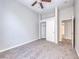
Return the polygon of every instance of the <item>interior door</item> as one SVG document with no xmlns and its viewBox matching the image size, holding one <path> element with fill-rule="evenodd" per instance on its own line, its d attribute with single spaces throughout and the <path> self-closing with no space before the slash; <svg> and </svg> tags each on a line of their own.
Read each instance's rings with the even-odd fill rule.
<svg viewBox="0 0 79 59">
<path fill-rule="evenodd" d="M 46 38 L 46 23 L 44 22 L 45 23 L 41 23 L 41 38 Z"/>
<path fill-rule="evenodd" d="M 46 25 L 46 40 L 54 42 L 56 42 L 55 37 L 55 19 L 53 18 L 49 18 L 48 20 L 47 18 Z"/>
</svg>

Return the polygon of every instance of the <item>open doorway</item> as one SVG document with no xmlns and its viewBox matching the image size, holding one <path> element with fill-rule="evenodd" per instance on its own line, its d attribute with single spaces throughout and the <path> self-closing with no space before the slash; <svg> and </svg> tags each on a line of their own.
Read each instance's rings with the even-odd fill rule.
<svg viewBox="0 0 79 59">
<path fill-rule="evenodd" d="M 59 42 L 65 45 L 67 45 L 74 48 L 75 47 L 74 43 L 75 44 L 74 42 L 75 40 L 74 36 L 75 38 L 74 32 L 75 34 L 74 28 L 75 30 L 74 23 L 75 25 L 74 19 L 70 19 L 68 20 L 63 20 L 61 23 L 61 28 L 60 26 L 61 33 L 60 38 L 61 36 L 61 40 Z"/>
</svg>

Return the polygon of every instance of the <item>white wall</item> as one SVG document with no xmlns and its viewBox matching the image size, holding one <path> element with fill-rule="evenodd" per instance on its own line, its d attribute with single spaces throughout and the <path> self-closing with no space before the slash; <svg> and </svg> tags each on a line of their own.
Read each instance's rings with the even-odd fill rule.
<svg viewBox="0 0 79 59">
<path fill-rule="evenodd" d="M 76 28 L 75 31 L 76 29 L 75 35 L 76 35 L 75 39 L 76 39 L 75 43 L 75 47 L 79 57 L 79 0 L 75 0 L 75 17 L 76 19 L 75 18 L 76 22 L 75 26 L 76 24 Z"/>
<path fill-rule="evenodd" d="M 48 18 L 54 17 L 55 15 L 55 9 L 52 10 L 52 11 L 45 13 L 41 14 L 41 16 L 42 20 Z"/>
<path fill-rule="evenodd" d="M 64 20 L 73 19 L 71 18 L 75 15 L 74 14 L 73 6 L 70 7 L 62 9 L 59 9 L 59 41 L 63 40 L 60 38 L 62 38 L 61 34 L 62 36 L 62 27 L 61 29 L 62 22 L 61 24 L 62 20 Z"/>
<path fill-rule="evenodd" d="M 2 11 L 2 0 L 0 0 L 0 40 L 1 38 L 1 23 L 2 15 L 1 17 Z"/>
<path fill-rule="evenodd" d="M 2 0 L 0 0 L 0 48 L 2 48 L 2 44 L 3 42 L 2 43 L 3 39 L 2 41 L 3 36 L 2 38 L 3 34 L 3 15 L 4 5 L 6 3 Z M 4 3 L 3 4 L 3 2 L 4 2 Z"/>
<path fill-rule="evenodd" d="M 62 9 L 59 9 L 59 19 L 62 20 L 66 20 L 72 18 L 72 17 L 74 14 L 73 10 L 74 12 L 73 7 L 73 6 L 70 7 Z"/>
<path fill-rule="evenodd" d="M 4 34 L 3 39 L 0 40 L 0 51 L 4 49 L 5 49 L 16 46 L 17 45 L 25 43 L 24 42 L 28 43 L 26 42 L 32 41 L 38 39 L 39 32 L 38 34 L 39 30 L 39 23 L 37 22 L 39 22 L 38 18 L 38 14 L 37 14 L 34 12 L 33 12 L 28 8 L 22 5 L 18 2 L 15 0 L 7 0 L 3 1 L 7 3 L 5 3 L 5 8 L 4 15 L 3 24 Z"/>
<path fill-rule="evenodd" d="M 0 19 L 1 21 L 1 17 L 2 7 L 2 0 L 0 0 Z"/>
<path fill-rule="evenodd" d="M 3 9 L 4 5 L 3 0 L 0 0 L 0 41 L 2 38 L 2 21 L 3 21 L 2 19 L 3 17 L 2 18 L 3 12 L 4 7 Z"/>
</svg>

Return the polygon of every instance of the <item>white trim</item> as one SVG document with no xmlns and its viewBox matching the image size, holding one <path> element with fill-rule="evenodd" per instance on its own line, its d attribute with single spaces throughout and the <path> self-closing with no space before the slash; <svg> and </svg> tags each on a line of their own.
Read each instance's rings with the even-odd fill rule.
<svg viewBox="0 0 79 59">
<path fill-rule="evenodd" d="M 79 53 L 75 47 L 76 52 L 79 58 Z"/>
<path fill-rule="evenodd" d="M 4 49 L 5 50 L 0 50 L 0 53 L 7 51 L 20 46 L 30 43 L 34 41 L 39 40 L 37 39 L 33 40 L 30 41 L 26 42 L 25 42 L 21 44 L 16 45 L 12 47 Z"/>
<path fill-rule="evenodd" d="M 72 33 L 74 33 L 74 28 L 73 30 L 74 22 L 73 24 L 74 20 L 74 16 L 72 16 Z M 74 36 L 73 38 L 74 34 L 72 34 L 72 48 L 74 48 Z"/>
<path fill-rule="evenodd" d="M 57 24 L 56 27 L 57 28 L 56 33 L 56 42 L 58 45 L 59 37 L 59 12 L 58 7 L 55 8 L 55 12 L 56 24 Z"/>
</svg>

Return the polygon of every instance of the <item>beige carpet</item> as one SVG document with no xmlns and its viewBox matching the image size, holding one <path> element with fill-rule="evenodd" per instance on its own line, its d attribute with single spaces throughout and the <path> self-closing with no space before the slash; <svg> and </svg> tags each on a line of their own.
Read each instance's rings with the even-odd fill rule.
<svg viewBox="0 0 79 59">
<path fill-rule="evenodd" d="M 0 59 L 78 59 L 78 57 L 74 49 L 73 49 L 68 45 L 64 44 L 66 45 L 60 43 L 60 44 L 57 45 L 57 44 L 50 42 L 49 42 L 45 40 L 37 40 L 37 41 L 30 43 L 20 47 L 15 48 L 11 50 L 7 51 L 3 53 L 0 53 Z"/>
</svg>

